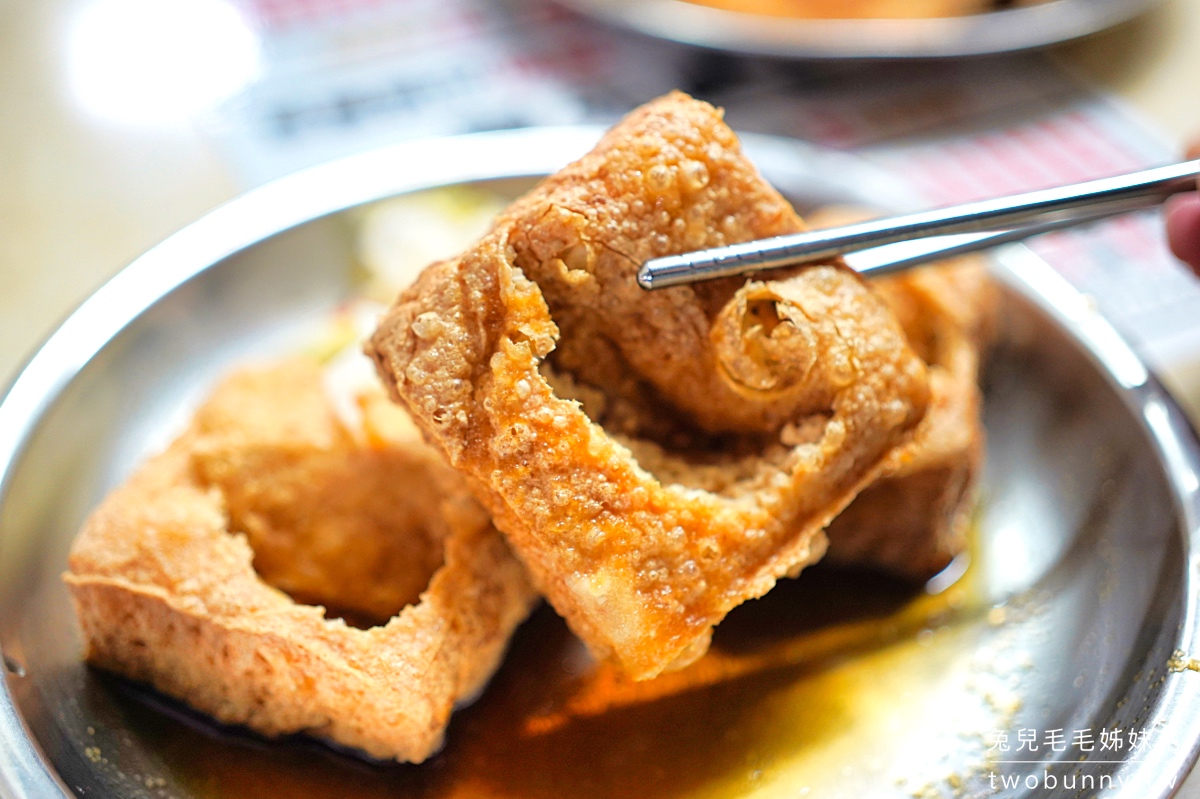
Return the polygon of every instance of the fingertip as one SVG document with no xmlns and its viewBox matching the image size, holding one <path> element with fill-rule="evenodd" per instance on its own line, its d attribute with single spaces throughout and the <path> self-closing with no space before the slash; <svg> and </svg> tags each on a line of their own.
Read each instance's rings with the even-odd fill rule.
<svg viewBox="0 0 1200 799">
<path fill-rule="evenodd" d="M 1178 258 L 1190 266 L 1193 272 L 1200 274 L 1200 194 L 1193 193 L 1172 198 L 1167 204 L 1165 210 L 1167 235 L 1171 251 Z"/>
</svg>

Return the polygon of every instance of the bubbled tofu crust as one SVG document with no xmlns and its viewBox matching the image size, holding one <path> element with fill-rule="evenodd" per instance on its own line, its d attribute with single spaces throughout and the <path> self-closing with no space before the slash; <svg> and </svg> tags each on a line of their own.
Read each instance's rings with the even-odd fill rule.
<svg viewBox="0 0 1200 799">
<path fill-rule="evenodd" d="M 864 490 L 826 529 L 829 545 L 826 560 L 841 564 L 879 568 L 916 581 L 930 578 L 964 550 L 984 456 L 986 436 L 981 415 L 980 364 L 993 338 L 999 309 L 999 293 L 981 256 L 966 256 L 870 281 L 870 285 L 889 305 L 913 347 L 929 367 L 931 394 L 928 410 L 908 443 L 889 454 L 879 478 Z M 855 223 L 871 217 L 861 209 L 829 206 L 809 215 L 808 222 L 819 228 Z"/>
<path fill-rule="evenodd" d="M 826 530 L 829 541 L 828 561 L 844 564 L 876 567 L 916 581 L 930 578 L 965 549 L 984 458 L 986 435 L 981 415 L 980 366 L 993 332 L 998 306 L 998 292 L 981 258 L 967 257 L 929 266 L 897 276 L 873 281 L 873 285 L 895 311 L 913 345 L 929 365 L 931 396 L 927 412 L 908 443 L 890 454 L 878 479 L 860 493 Z"/>
</svg>

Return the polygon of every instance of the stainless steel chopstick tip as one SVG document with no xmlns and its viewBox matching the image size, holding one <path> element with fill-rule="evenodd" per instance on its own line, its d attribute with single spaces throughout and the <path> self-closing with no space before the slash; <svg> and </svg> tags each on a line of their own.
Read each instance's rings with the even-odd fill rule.
<svg viewBox="0 0 1200 799">
<path fill-rule="evenodd" d="M 643 289 L 648 291 L 656 288 L 654 281 L 655 276 L 653 270 L 649 268 L 651 262 L 645 262 L 639 269 L 636 278 L 638 285 Z"/>
<path fill-rule="evenodd" d="M 678 255 L 666 256 L 648 260 L 642 265 L 637 274 L 637 282 L 645 290 L 665 288 L 719 275 L 711 275 L 697 265 L 695 254 L 687 253 Z"/>
</svg>

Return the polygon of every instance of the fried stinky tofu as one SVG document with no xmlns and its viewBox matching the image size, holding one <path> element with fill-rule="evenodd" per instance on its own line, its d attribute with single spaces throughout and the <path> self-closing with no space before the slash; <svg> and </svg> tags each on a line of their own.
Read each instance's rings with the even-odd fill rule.
<svg viewBox="0 0 1200 799">
<path fill-rule="evenodd" d="M 430 266 L 385 315 L 368 346 L 383 379 L 428 437 L 469 480 L 549 601 L 598 656 L 614 660 L 632 677 L 643 680 L 694 661 L 708 648 L 712 629 L 729 610 L 820 558 L 826 548 L 822 530 L 878 472 L 890 452 L 907 441 L 928 403 L 927 371 L 883 301 L 843 264 L 826 264 L 793 270 L 768 281 L 731 279 L 646 293 L 634 282 L 637 269 L 647 258 L 799 231 L 803 223 L 784 199 L 759 176 L 715 108 L 676 92 L 636 110 L 610 131 L 590 154 L 547 179 L 498 218 L 492 230 L 459 258 Z"/>
<path fill-rule="evenodd" d="M 346 424 L 330 404 L 318 365 L 298 360 L 233 376 L 217 389 L 182 436 L 107 497 L 86 522 L 72 549 L 66 581 L 72 591 L 90 663 L 147 683 L 226 723 L 242 724 L 268 736 L 302 732 L 362 750 L 375 757 L 420 762 L 439 748 L 453 707 L 477 694 L 496 669 L 512 632 L 537 601 L 526 572 L 469 491 L 382 392 L 362 400 L 361 424 Z M 308 601 L 384 623 L 361 630 Z"/>
<path fill-rule="evenodd" d="M 889 454 L 879 480 L 866 488 L 828 528 L 828 561 L 874 566 L 915 579 L 926 579 L 946 566 L 964 548 L 976 484 L 981 470 L 985 441 L 978 381 L 981 355 L 993 333 L 998 295 L 982 260 L 972 256 L 873 281 L 873 287 L 888 301 L 913 346 L 929 366 L 931 398 L 927 412 L 909 443 Z"/>
</svg>

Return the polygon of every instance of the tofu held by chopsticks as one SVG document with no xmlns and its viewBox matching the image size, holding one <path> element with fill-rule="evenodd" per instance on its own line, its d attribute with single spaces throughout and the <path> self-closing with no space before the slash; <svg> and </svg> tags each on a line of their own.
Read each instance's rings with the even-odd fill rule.
<svg viewBox="0 0 1200 799">
<path fill-rule="evenodd" d="M 634 282 L 638 266 L 652 257 L 795 232 L 804 225 L 786 201 L 760 177 L 715 108 L 676 92 L 635 111 L 609 132 L 593 152 L 550 178 L 507 210 L 487 235 L 459 258 L 430 266 L 382 320 L 368 348 L 387 386 L 483 501 L 549 601 L 597 655 L 616 660 L 634 678 L 646 679 L 702 656 L 715 626 L 731 609 L 819 559 L 827 547 L 823 529 L 878 474 L 890 453 L 907 442 L 929 403 L 928 371 L 884 301 L 847 267 L 834 263 L 782 272 L 765 281 L 736 278 L 646 294 Z"/>
</svg>

